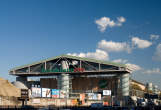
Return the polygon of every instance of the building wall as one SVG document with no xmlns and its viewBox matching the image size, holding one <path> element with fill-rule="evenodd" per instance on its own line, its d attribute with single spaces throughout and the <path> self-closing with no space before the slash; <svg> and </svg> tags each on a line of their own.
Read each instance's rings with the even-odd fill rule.
<svg viewBox="0 0 161 110">
<path fill-rule="evenodd" d="M 146 86 L 145 85 L 138 82 L 134 80 L 133 81 L 132 79 L 131 84 L 135 84 L 139 86 L 142 90 L 145 90 Z"/>
<path fill-rule="evenodd" d="M 104 77 L 100 78 L 94 77 L 87 78 L 89 77 L 75 77 L 77 78 L 73 78 L 72 81 L 72 89 L 74 90 L 78 90 L 82 91 L 89 90 L 97 91 L 102 90 L 113 90 L 117 88 L 117 84 L 115 83 L 117 83 L 117 79 L 113 77 L 111 78 L 112 77 L 108 78 L 102 78 Z"/>
<path fill-rule="evenodd" d="M 89 77 L 74 77 L 72 80 L 72 90 L 78 90 L 82 91 L 89 90 L 97 91 L 102 90 L 112 90 L 116 89 L 118 85 L 117 86 L 117 81 L 118 79 L 114 77 L 105 78 L 101 77 L 103 78 L 92 77 L 88 78 Z M 43 88 L 47 88 L 58 89 L 57 84 L 58 82 L 56 78 L 41 78 L 40 81 L 40 87 Z"/>
<path fill-rule="evenodd" d="M 58 88 L 57 85 L 57 79 L 55 78 L 40 78 L 40 87 L 42 88 L 46 88 L 57 89 Z"/>
</svg>

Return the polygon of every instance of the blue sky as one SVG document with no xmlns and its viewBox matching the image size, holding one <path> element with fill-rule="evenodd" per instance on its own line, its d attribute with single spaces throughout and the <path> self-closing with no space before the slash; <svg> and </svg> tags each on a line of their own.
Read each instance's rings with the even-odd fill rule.
<svg viewBox="0 0 161 110">
<path fill-rule="evenodd" d="M 0 0 L 0 38 L 1 36 L 0 45 L 1 56 L 0 59 L 0 76 L 11 81 L 15 80 L 15 77 L 8 75 L 8 70 L 14 67 L 29 63 L 50 57 L 65 54 L 70 54 L 79 56 L 97 58 L 97 59 L 113 61 L 126 64 L 134 70 L 132 77 L 138 81 L 147 82 L 152 82 L 160 87 L 161 80 L 161 37 L 160 39 L 161 31 L 161 13 L 161 2 L 156 0 L 139 0 L 131 1 L 127 0 L 121 1 L 111 0 L 80 0 L 82 1 L 74 0 L 13 0 Z"/>
</svg>

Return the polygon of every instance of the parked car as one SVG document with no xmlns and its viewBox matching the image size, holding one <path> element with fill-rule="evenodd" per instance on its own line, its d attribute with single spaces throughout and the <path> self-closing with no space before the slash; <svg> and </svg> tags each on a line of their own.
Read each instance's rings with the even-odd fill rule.
<svg viewBox="0 0 161 110">
<path fill-rule="evenodd" d="M 93 108 L 102 108 L 103 107 L 103 103 L 92 103 L 90 107 Z"/>
</svg>

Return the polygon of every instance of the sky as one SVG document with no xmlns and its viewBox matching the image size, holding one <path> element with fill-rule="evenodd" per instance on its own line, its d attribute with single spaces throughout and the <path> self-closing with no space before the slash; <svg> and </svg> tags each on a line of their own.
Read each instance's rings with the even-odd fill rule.
<svg viewBox="0 0 161 110">
<path fill-rule="evenodd" d="M 121 1 L 115 0 L 48 0 L 1 0 L 0 3 L 0 64 L 0 76 L 11 81 L 15 81 L 15 76 L 9 75 L 8 71 L 12 68 L 44 59 L 63 54 L 92 58 L 126 64 L 132 71 L 131 77 L 136 80 L 144 83 L 151 82 L 155 85 L 158 85 L 161 90 L 161 26 L 161 6 L 161 0 L 134 0 L 132 1 L 126 0 Z"/>
</svg>

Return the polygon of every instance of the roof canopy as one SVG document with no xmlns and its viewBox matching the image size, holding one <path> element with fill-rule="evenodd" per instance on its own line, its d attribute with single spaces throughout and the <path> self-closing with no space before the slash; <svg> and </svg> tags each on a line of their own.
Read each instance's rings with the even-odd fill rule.
<svg viewBox="0 0 161 110">
<path fill-rule="evenodd" d="M 11 69 L 10 72 L 11 75 L 16 75 L 20 76 L 23 75 L 27 76 L 46 75 L 51 75 L 63 73 L 68 73 L 72 74 L 81 73 L 93 73 L 100 72 L 98 73 L 117 72 L 130 72 L 126 66 L 127 65 L 116 63 L 115 63 L 107 61 L 98 60 L 87 58 L 78 57 L 69 55 L 63 55 L 59 56 L 51 58 L 37 62 L 25 65 Z"/>
</svg>

